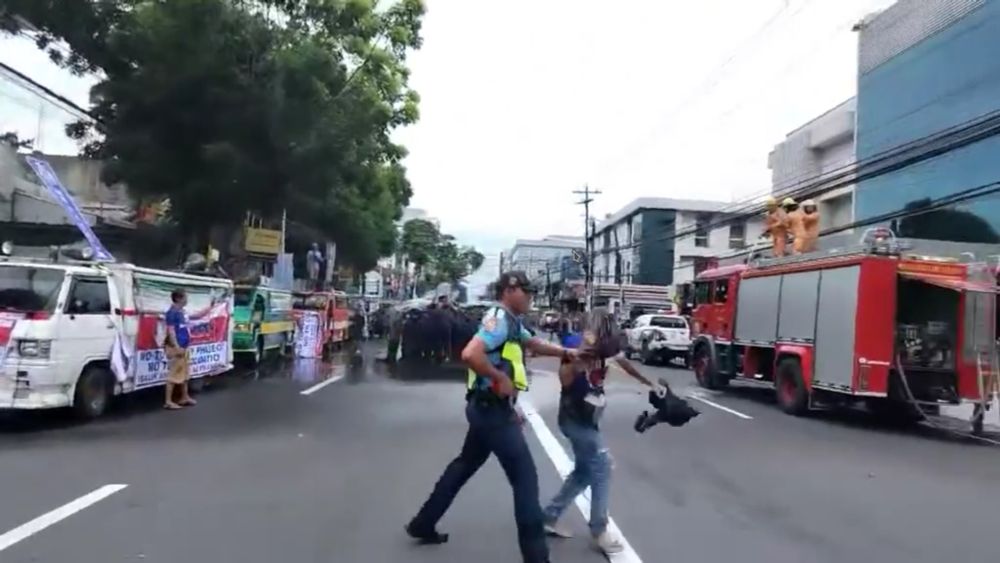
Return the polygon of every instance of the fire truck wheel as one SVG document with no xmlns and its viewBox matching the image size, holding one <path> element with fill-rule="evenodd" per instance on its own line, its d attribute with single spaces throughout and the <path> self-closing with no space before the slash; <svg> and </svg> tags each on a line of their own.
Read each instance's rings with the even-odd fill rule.
<svg viewBox="0 0 1000 563">
<path fill-rule="evenodd" d="M 100 366 L 89 366 L 84 371 L 77 382 L 74 394 L 73 410 L 81 419 L 90 420 L 100 417 L 108 408 L 113 397 L 114 387 L 114 377 L 107 368 Z"/>
<path fill-rule="evenodd" d="M 701 387 L 712 390 L 720 388 L 719 378 L 715 368 L 710 349 L 707 344 L 702 343 L 696 346 L 691 362 L 693 368 L 698 382 Z"/>
<path fill-rule="evenodd" d="M 781 408 L 788 414 L 797 415 L 804 414 L 808 408 L 808 393 L 803 379 L 799 360 L 794 358 L 785 358 L 779 362 L 775 381 L 777 400 Z"/>
</svg>

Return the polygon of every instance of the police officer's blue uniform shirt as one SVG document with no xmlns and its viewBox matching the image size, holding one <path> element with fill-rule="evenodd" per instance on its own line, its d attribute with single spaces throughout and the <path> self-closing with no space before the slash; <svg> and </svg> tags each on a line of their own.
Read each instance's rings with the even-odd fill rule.
<svg viewBox="0 0 1000 563">
<path fill-rule="evenodd" d="M 512 314 L 501 307 L 496 307 L 488 310 L 484 316 L 476 335 L 484 341 L 488 360 L 495 366 L 501 365 L 501 354 L 503 345 L 508 339 L 509 328 L 511 324 L 507 316 Z M 515 317 L 513 325 L 519 330 L 520 336 L 519 340 L 523 342 L 532 338 L 531 334 L 523 325 L 520 319 Z M 480 384 L 484 383 L 480 379 Z"/>
</svg>

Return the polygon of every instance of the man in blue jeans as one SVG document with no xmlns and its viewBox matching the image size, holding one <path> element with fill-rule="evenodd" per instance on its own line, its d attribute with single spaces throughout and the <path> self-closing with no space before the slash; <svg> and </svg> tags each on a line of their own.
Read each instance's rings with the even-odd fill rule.
<svg viewBox="0 0 1000 563">
<path fill-rule="evenodd" d="M 468 479 L 475 474 L 491 454 L 497 457 L 513 489 L 515 514 L 520 548 L 525 563 L 545 563 L 549 561 L 544 529 L 544 519 L 540 504 L 537 471 L 522 431 L 521 420 L 514 409 L 517 393 L 527 389 L 523 352 L 525 347 L 540 355 L 554 356 L 566 359 L 576 358 L 579 353 L 531 336 L 519 318 L 529 310 L 532 296 L 531 285 L 523 272 L 509 272 L 501 275 L 496 287 L 500 305 L 487 312 L 477 333 L 462 352 L 462 359 L 469 367 L 466 415 L 469 426 L 460 454 L 448 466 L 428 499 L 406 528 L 408 535 L 425 543 L 445 543 L 449 537 L 436 531 L 436 526 Z"/>
</svg>

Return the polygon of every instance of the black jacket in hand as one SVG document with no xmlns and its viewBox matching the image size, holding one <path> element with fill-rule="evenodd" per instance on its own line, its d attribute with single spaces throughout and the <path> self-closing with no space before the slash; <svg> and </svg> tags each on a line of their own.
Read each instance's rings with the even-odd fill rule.
<svg viewBox="0 0 1000 563">
<path fill-rule="evenodd" d="M 655 391 L 649 391 L 649 402 L 656 410 L 652 413 L 645 411 L 638 416 L 635 425 L 635 430 L 641 433 L 661 422 L 664 422 L 674 427 L 682 426 L 700 413 L 684 400 L 672 392 L 664 380 L 660 379 L 660 384 L 666 392 L 661 398 Z"/>
</svg>

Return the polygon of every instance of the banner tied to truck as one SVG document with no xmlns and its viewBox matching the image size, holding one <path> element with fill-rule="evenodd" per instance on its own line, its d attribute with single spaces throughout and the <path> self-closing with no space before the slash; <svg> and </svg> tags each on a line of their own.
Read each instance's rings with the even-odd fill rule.
<svg viewBox="0 0 1000 563">
<path fill-rule="evenodd" d="M 164 345 L 167 333 L 164 317 L 171 304 L 171 291 L 180 288 L 185 290 L 188 300 L 185 310 L 189 316 L 190 343 L 188 349 L 190 377 L 196 378 L 229 368 L 229 326 L 231 321 L 225 289 L 218 287 L 194 286 L 137 277 L 134 286 L 138 323 L 134 357 L 127 364 L 125 378 L 132 370 L 136 389 L 162 384 L 166 380 L 168 365 Z M 190 315 L 207 309 L 215 298 L 216 303 L 205 316 L 199 319 L 191 319 Z"/>
<path fill-rule="evenodd" d="M 25 317 L 24 313 L 10 312 L 0 312 L 0 367 L 1 369 L 6 358 L 8 346 L 14 327 L 17 322 Z"/>
<path fill-rule="evenodd" d="M 320 311 L 306 310 L 295 310 L 296 328 L 296 356 L 302 358 L 316 358 L 321 357 L 324 344 L 324 336 L 325 316 Z"/>
</svg>

